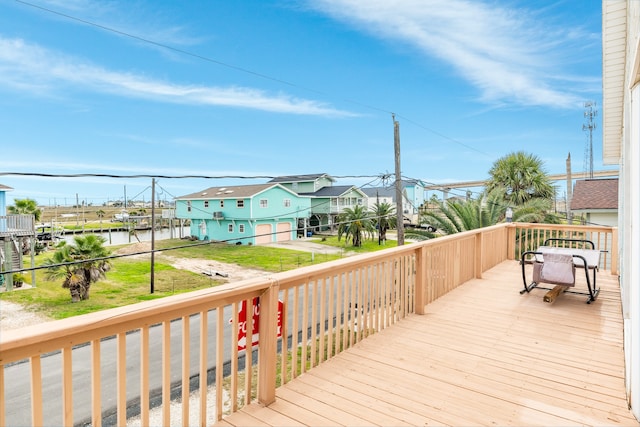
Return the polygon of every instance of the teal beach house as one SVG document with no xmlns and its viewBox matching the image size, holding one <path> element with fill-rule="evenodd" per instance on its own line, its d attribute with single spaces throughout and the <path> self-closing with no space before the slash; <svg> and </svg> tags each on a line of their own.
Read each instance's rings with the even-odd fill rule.
<svg viewBox="0 0 640 427">
<path fill-rule="evenodd" d="M 297 239 L 298 234 L 304 234 L 311 207 L 311 198 L 300 195 L 278 183 L 267 183 L 254 185 L 211 187 L 198 192 L 175 198 L 176 218 L 190 220 L 190 233 L 200 240 L 212 240 L 235 244 L 263 244 Z"/>
</svg>

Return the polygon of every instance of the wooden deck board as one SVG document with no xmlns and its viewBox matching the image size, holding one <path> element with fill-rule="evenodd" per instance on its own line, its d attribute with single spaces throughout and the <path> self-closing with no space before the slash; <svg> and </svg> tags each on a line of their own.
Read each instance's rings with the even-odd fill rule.
<svg viewBox="0 0 640 427">
<path fill-rule="evenodd" d="M 575 425 L 611 425 L 640 426 L 628 409 L 625 397 L 622 318 L 617 277 L 599 271 L 598 282 L 602 289 L 597 300 L 587 305 L 585 295 L 561 294 L 553 304 L 543 302 L 544 289 L 521 295 L 522 283 L 520 267 L 516 261 L 507 261 L 484 273 L 482 279 L 471 280 L 426 307 L 426 315 L 413 315 L 386 329 L 363 340 L 353 347 L 279 388 L 276 393 L 276 402 L 266 408 L 254 404 L 226 417 L 220 425 L 526 425 L 554 426 Z"/>
</svg>

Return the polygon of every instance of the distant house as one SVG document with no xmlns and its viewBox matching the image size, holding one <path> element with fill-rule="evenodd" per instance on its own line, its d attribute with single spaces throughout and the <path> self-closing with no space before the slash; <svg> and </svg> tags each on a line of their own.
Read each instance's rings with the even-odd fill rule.
<svg viewBox="0 0 640 427">
<path fill-rule="evenodd" d="M 581 216 L 586 223 L 591 224 L 617 227 L 618 223 L 618 186 L 619 182 L 616 177 L 615 179 L 595 179 L 579 180 L 575 183 L 572 197 L 570 205 L 570 209 L 574 217 Z"/>
<path fill-rule="evenodd" d="M 272 242 L 294 240 L 297 236 L 298 223 L 309 217 L 311 201 L 309 197 L 301 196 L 282 185 L 275 183 L 221 187 L 212 187 L 201 191 L 176 198 L 176 218 L 191 220 L 191 234 L 201 240 L 216 240 L 236 244 L 262 244 Z"/>
<path fill-rule="evenodd" d="M 420 208 L 425 204 L 426 185 L 421 180 L 401 180 L 402 190 L 402 198 L 403 214 L 407 221 L 412 223 L 417 224 L 419 219 L 418 217 Z M 395 184 L 383 187 L 371 187 L 362 189 L 368 197 L 368 209 L 372 208 L 377 201 L 391 204 L 395 207 L 396 203 Z"/>
<path fill-rule="evenodd" d="M 377 203 L 386 203 L 395 207 L 395 187 L 391 186 L 385 187 L 368 187 L 360 189 L 365 193 L 368 198 L 368 208 L 371 209 Z"/>
<path fill-rule="evenodd" d="M 0 184 L 0 216 L 5 216 L 6 214 L 6 191 L 10 191 L 14 189 L 10 187 L 2 184 Z M 0 227 L 2 227 L 2 223 L 0 221 Z M 0 228 L 0 231 L 2 231 L 2 228 Z M 6 228 L 6 223 L 5 226 Z"/>
<path fill-rule="evenodd" d="M 316 231 L 331 229 L 336 224 L 338 215 L 346 208 L 352 208 L 356 206 L 367 206 L 367 196 L 363 191 L 352 185 L 333 186 L 335 179 L 325 173 L 318 174 L 294 175 L 277 177 L 268 182 L 280 184 L 294 191 L 301 196 L 305 196 L 311 198 L 311 214 L 309 218 L 309 226 Z"/>
<path fill-rule="evenodd" d="M 309 225 L 313 228 L 319 231 L 333 228 L 337 222 L 338 216 L 346 208 L 353 208 L 356 206 L 367 206 L 367 196 L 363 191 L 352 185 L 341 185 L 321 188 L 321 189 L 312 193 L 306 193 L 300 194 L 311 198 L 311 215 L 309 221 Z"/>
<path fill-rule="evenodd" d="M 31 240 L 35 240 L 35 220 L 33 215 L 15 214 L 7 215 L 6 192 L 14 189 L 0 183 L 0 271 L 19 270 L 23 264 L 23 248 L 29 248 Z M 0 275 L 0 285 L 4 285 L 8 290 L 13 288 L 14 279 L 12 274 Z M 35 284 L 35 273 L 32 273 L 32 283 Z"/>
<path fill-rule="evenodd" d="M 293 175 L 276 177 L 267 182 L 272 183 L 277 183 L 286 187 L 299 194 L 304 193 L 313 193 L 325 187 L 331 186 L 337 181 L 326 173 L 319 173 L 317 174 Z"/>
</svg>

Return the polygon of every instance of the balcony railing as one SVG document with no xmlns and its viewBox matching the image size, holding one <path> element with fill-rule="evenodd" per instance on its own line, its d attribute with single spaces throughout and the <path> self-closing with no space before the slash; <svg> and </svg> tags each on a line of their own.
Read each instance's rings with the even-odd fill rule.
<svg viewBox="0 0 640 427">
<path fill-rule="evenodd" d="M 30 375 L 31 413 L 21 424 L 71 425 L 86 422 L 99 427 L 105 417 L 115 418 L 114 424 L 126 425 L 128 405 L 139 404 L 141 425 L 149 425 L 151 401 L 161 401 L 163 425 L 170 425 L 172 397 L 181 396 L 182 425 L 190 425 L 190 394 L 193 390 L 199 397 L 198 417 L 204 426 L 211 409 L 217 420 L 256 399 L 265 404 L 274 402 L 276 388 L 368 337 L 398 322 L 411 313 L 424 314 L 426 305 L 505 260 L 514 259 L 550 236 L 589 236 L 604 253 L 602 268 L 617 271 L 616 228 L 511 223 L 489 227 L 276 274 L 266 279 L 254 279 L 6 332 L 0 338 L 0 425 L 7 425 L 7 396 L 11 396 L 13 383 L 25 379 L 11 377 L 15 362 L 25 361 Z M 43 394 L 43 362 L 52 357 L 58 358 L 61 370 L 54 380 L 48 370 L 46 382 L 59 381 L 61 392 L 49 397 Z M 79 390 L 74 385 L 80 372 L 85 370 L 91 375 L 90 389 Z M 45 398 L 50 408 L 53 399 L 58 410 L 45 414 Z M 103 401 L 103 396 L 115 395 L 114 405 Z M 208 403 L 207 394 L 214 395 L 215 404 Z M 255 300 L 259 305 L 249 310 Z M 81 350 L 86 360 L 77 355 Z"/>
<path fill-rule="evenodd" d="M 0 237 L 7 236 L 31 236 L 35 234 L 35 221 L 33 215 L 15 214 L 17 215 L 10 215 L 0 216 Z"/>
</svg>

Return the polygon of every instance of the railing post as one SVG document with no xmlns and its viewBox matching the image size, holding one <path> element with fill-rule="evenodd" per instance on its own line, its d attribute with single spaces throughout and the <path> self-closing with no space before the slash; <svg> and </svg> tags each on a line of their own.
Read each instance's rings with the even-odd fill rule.
<svg viewBox="0 0 640 427">
<path fill-rule="evenodd" d="M 259 335 L 258 352 L 259 367 L 258 378 L 258 400 L 260 404 L 267 406 L 275 401 L 277 358 L 277 342 L 278 304 L 279 286 L 276 282 L 269 286 L 260 297 Z"/>
<path fill-rule="evenodd" d="M 416 259 L 415 295 L 415 312 L 419 315 L 423 315 L 425 311 L 424 309 L 426 304 L 427 269 L 426 262 L 426 246 L 423 245 L 418 248 L 415 255 Z"/>
<path fill-rule="evenodd" d="M 510 223 L 507 227 L 507 260 L 511 260 L 515 259 L 516 235 L 516 226 Z"/>
<path fill-rule="evenodd" d="M 610 268 L 611 274 L 618 274 L 618 228 L 613 226 L 612 231 L 611 254 L 611 258 L 610 260 L 611 264 Z"/>
<path fill-rule="evenodd" d="M 474 269 L 474 277 L 480 279 L 482 278 L 483 266 L 483 233 L 484 232 L 480 231 L 475 234 L 475 246 Z"/>
</svg>

